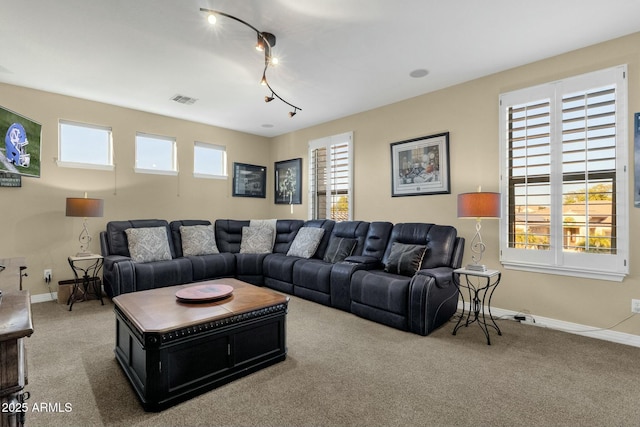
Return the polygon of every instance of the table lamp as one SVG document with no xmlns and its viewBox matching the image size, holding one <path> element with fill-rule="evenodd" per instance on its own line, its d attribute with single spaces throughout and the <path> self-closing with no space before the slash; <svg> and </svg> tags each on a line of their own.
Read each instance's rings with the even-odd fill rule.
<svg viewBox="0 0 640 427">
<path fill-rule="evenodd" d="M 481 218 L 500 218 L 500 193 L 490 192 L 482 192 L 479 187 L 478 192 L 464 193 L 458 195 L 458 218 L 476 218 L 476 232 L 470 243 L 470 247 L 473 253 L 472 257 L 473 263 L 466 266 L 466 269 L 477 271 L 487 271 L 486 266 L 479 263 L 486 248 L 481 236 Z"/>
<path fill-rule="evenodd" d="M 80 247 L 80 251 L 75 255 L 81 257 L 90 255 L 89 246 L 92 239 L 88 231 L 87 222 L 88 217 L 103 217 L 103 200 L 99 199 L 87 198 L 87 193 L 85 192 L 85 198 L 66 198 L 66 217 L 83 217 L 83 228 L 79 236 Z"/>
</svg>

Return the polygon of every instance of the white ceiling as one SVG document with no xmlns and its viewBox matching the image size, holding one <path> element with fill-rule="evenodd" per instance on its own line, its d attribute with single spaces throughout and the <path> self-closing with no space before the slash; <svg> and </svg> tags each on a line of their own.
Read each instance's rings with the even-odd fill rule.
<svg viewBox="0 0 640 427">
<path fill-rule="evenodd" d="M 0 0 L 0 82 L 98 101 L 265 136 L 275 136 L 395 102 L 596 43 L 640 31 L 640 0 L 223 0 Z M 262 100 L 270 93 L 259 83 L 265 58 L 254 49 L 257 34 L 237 22 L 222 16 L 215 27 L 208 24 L 200 7 L 221 10 L 278 37 L 273 52 L 281 63 L 267 72 L 269 83 L 278 94 L 303 110 L 290 119 L 290 106 L 276 100 L 268 104 Z M 194 105 L 183 105 L 170 100 L 176 93 L 199 99 Z M 430 73 L 424 78 L 411 78 L 410 71 L 426 68 Z"/>
</svg>

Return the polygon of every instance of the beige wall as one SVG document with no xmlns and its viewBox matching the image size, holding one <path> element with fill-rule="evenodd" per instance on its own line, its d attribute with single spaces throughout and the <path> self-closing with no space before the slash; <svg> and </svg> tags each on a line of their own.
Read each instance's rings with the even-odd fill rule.
<svg viewBox="0 0 640 427">
<path fill-rule="evenodd" d="M 470 240 L 474 233 L 474 221 L 460 220 L 456 217 L 456 194 L 476 190 L 479 184 L 486 191 L 499 191 L 498 97 L 500 93 L 621 64 L 628 64 L 629 80 L 629 143 L 630 169 L 633 170 L 633 113 L 640 111 L 640 32 L 627 37 L 591 47 L 394 104 L 272 139 L 272 155 L 277 159 L 284 157 L 302 157 L 305 171 L 307 167 L 307 141 L 348 131 L 354 131 L 354 199 L 355 220 L 423 221 L 457 226 L 459 234 Z M 622 283 L 504 270 L 501 284 L 494 296 L 492 306 L 600 328 L 611 326 L 630 315 L 631 298 L 640 298 L 640 249 L 637 239 L 630 239 L 630 274 Z M 451 194 L 392 198 L 390 184 L 390 142 L 450 131 Z M 483 240 L 489 245 L 484 260 L 491 267 L 500 268 L 498 253 L 498 221 L 484 220 L 483 225 Z M 640 335 L 640 315 L 614 328 L 615 331 Z M 630 236 L 638 236 L 640 232 L 640 209 L 630 207 Z M 633 190 L 633 174 L 629 173 L 629 184 Z M 306 212 L 306 196 L 302 210 Z M 467 245 L 466 261 L 470 257 Z"/>
<path fill-rule="evenodd" d="M 270 157 L 268 139 L 224 129 L 79 99 L 7 85 L 0 84 L 0 105 L 32 119 L 42 124 L 41 178 L 23 177 L 21 188 L 0 188 L 0 258 L 21 256 L 26 258 L 29 276 L 24 280 L 24 287 L 34 295 L 49 292 L 43 280 L 43 269 L 53 268 L 52 291 L 57 291 L 57 281 L 73 278 L 66 257 L 79 251 L 77 239 L 82 227 L 82 218 L 65 218 L 65 197 L 82 197 L 85 191 L 92 197 L 104 199 L 104 218 L 88 218 L 89 229 L 93 237 L 91 251 L 99 252 L 98 232 L 105 229 L 106 221 L 144 218 L 189 219 L 242 218 L 250 211 L 253 218 L 263 218 L 268 214 L 272 198 L 263 199 L 231 197 L 233 161 L 264 165 Z M 63 119 L 112 127 L 115 171 L 94 170 L 58 167 L 56 163 L 58 142 L 58 119 Z M 176 137 L 180 173 L 178 177 L 134 173 L 135 131 Z M 208 142 L 227 146 L 229 180 L 193 178 L 193 141 Z"/>
<path fill-rule="evenodd" d="M 303 187 L 307 187 L 307 144 L 309 140 L 350 131 L 354 132 L 355 220 L 421 221 L 455 225 L 462 236 L 470 239 L 474 231 L 474 222 L 456 219 L 456 194 L 475 190 L 479 184 L 487 191 L 498 191 L 498 95 L 503 92 L 624 63 L 629 65 L 629 125 L 635 112 L 640 111 L 640 38 L 638 34 L 584 49 L 405 101 L 271 139 L 42 92 L 0 84 L 0 104 L 43 124 L 42 179 L 24 178 L 22 189 L 0 188 L 0 224 L 4 225 L 0 238 L 0 257 L 25 256 L 30 271 L 24 285 L 35 295 L 48 292 L 41 278 L 43 268 L 54 268 L 54 281 L 70 278 L 66 257 L 77 250 L 76 239 L 81 227 L 81 219 L 64 217 L 64 199 L 88 191 L 89 195 L 105 199 L 105 217 L 88 219 L 94 239 L 93 250 L 98 251 L 97 234 L 109 220 L 154 217 L 167 219 L 202 218 L 306 218 L 308 197 L 303 192 L 303 204 L 290 207 L 273 204 L 273 161 L 303 157 Z M 494 297 L 493 306 L 596 327 L 608 327 L 630 315 L 630 298 L 640 298 L 640 255 L 637 240 L 631 239 L 630 275 L 621 283 L 504 270 L 502 282 Z M 450 131 L 451 194 L 392 198 L 390 194 L 390 142 Z M 59 118 L 112 126 L 117 170 L 113 172 L 60 168 L 54 162 L 57 152 L 57 122 Z M 191 176 L 193 140 L 227 145 L 229 167 L 235 161 L 268 165 L 267 199 L 231 198 L 231 179 L 224 181 L 196 179 Z M 177 137 L 181 177 L 134 174 L 133 169 L 134 134 L 140 131 Z M 485 255 L 487 264 L 498 268 L 498 221 L 484 220 L 483 237 L 489 248 Z M 640 316 L 613 328 L 617 331 L 640 335 Z M 639 234 L 640 209 L 631 207 L 630 212 L 630 229 L 632 237 Z M 630 168 L 633 169 L 633 136 L 629 129 Z M 628 184 L 633 185 L 631 172 Z"/>
</svg>

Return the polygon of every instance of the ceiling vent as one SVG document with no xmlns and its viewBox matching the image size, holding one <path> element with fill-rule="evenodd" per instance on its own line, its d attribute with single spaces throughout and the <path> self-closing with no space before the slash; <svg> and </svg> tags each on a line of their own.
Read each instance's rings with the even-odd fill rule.
<svg viewBox="0 0 640 427">
<path fill-rule="evenodd" d="M 174 101 L 183 104 L 191 105 L 195 103 L 197 99 L 190 97 L 178 94 L 170 98 Z"/>
</svg>

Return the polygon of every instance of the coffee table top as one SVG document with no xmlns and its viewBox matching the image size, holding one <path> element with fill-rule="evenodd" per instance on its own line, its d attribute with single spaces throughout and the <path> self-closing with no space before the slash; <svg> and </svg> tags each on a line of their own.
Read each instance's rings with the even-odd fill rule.
<svg viewBox="0 0 640 427">
<path fill-rule="evenodd" d="M 226 278 L 215 280 L 161 288 L 124 294 L 113 298 L 113 302 L 142 333 L 161 333 L 231 316 L 287 302 L 289 298 L 272 290 L 256 286 L 236 279 Z M 229 285 L 234 288 L 233 293 L 226 298 L 209 302 L 187 303 L 179 301 L 176 297 L 175 293 L 181 289 L 205 284 Z"/>
</svg>

